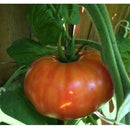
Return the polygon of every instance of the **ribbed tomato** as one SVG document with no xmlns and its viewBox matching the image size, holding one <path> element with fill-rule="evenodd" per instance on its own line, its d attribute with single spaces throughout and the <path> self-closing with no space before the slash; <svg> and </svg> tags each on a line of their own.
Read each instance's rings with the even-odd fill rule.
<svg viewBox="0 0 130 130">
<path fill-rule="evenodd" d="M 99 53 L 96 51 L 90 50 L 88 51 L 84 51 L 80 52 L 78 61 L 67 63 L 63 63 L 57 60 L 58 59 L 54 56 L 44 56 L 40 58 L 33 62 L 31 66 L 29 68 L 25 77 L 24 84 L 24 90 L 27 97 L 39 112 L 43 115 L 54 118 L 68 120 L 74 119 L 86 116 L 90 114 L 99 108 L 101 104 L 105 103 L 106 102 L 112 97 L 113 93 L 113 84 L 110 76 L 108 71 L 102 62 Z"/>
</svg>

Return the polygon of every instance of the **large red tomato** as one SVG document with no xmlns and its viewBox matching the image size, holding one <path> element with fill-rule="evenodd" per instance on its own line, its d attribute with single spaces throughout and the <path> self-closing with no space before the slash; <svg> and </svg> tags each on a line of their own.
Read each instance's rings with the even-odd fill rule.
<svg viewBox="0 0 130 130">
<path fill-rule="evenodd" d="M 58 59 L 54 56 L 44 56 L 40 58 L 33 62 L 31 66 L 29 68 L 25 77 L 24 84 L 24 89 L 25 93 L 28 98 L 39 112 L 43 115 L 59 119 L 69 120 L 86 116 L 90 114 L 99 108 L 101 104 L 105 103 L 106 102 L 112 97 L 113 93 L 113 84 L 110 76 L 108 71 L 101 61 L 99 53 L 96 51 L 89 50 L 91 51 L 86 51 L 80 52 L 78 61 L 67 63 L 63 63 L 57 60 Z"/>
</svg>

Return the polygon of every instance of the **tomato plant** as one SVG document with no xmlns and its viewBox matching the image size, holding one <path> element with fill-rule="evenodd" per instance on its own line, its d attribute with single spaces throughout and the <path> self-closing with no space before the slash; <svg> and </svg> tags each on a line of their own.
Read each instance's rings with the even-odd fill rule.
<svg viewBox="0 0 130 130">
<path fill-rule="evenodd" d="M 76 4 L 34 4 L 29 6 L 28 12 L 28 21 L 32 31 L 37 40 L 34 40 L 26 38 L 22 38 L 15 41 L 7 48 L 7 52 L 18 64 L 20 66 L 0 90 L 0 115 L 1 113 L 0 121 L 10 124 L 65 124 L 67 119 L 68 120 L 67 124 L 92 124 L 96 125 L 103 120 L 111 124 L 130 124 L 130 81 L 126 70 L 129 71 L 128 65 L 123 63 L 122 59 L 128 62 L 130 49 L 124 46 L 128 46 L 129 40 L 125 38 L 115 37 L 109 16 L 105 5 L 101 4 L 84 4 L 80 5 Z M 95 25 L 100 40 L 97 42 L 89 40 L 79 39 L 75 38 L 75 32 L 74 28 L 71 37 L 69 31 L 69 25 L 77 25 L 80 20 L 80 16 L 79 7 L 83 5 L 90 15 L 92 20 Z M 109 101 L 112 101 L 114 105 L 114 112 L 109 112 Z M 13 84 L 12 82 L 18 75 L 21 75 L 20 83 Z M 127 35 L 129 28 L 128 21 L 127 24 L 127 29 L 125 26 L 125 36 Z M 84 45 L 92 49 L 83 50 Z M 125 43 L 125 45 L 120 44 L 119 42 Z M 17 104 L 21 107 L 16 108 Z M 80 47 L 76 47 L 77 43 Z"/>
<path fill-rule="evenodd" d="M 112 97 L 113 93 L 113 85 L 109 73 L 106 68 L 101 61 L 99 53 L 91 50 L 91 51 L 80 52 L 79 56 L 77 61 L 67 63 L 63 63 L 59 61 L 58 60 L 55 56 L 48 56 L 42 57 L 32 63 L 32 64 L 29 68 L 25 77 L 24 84 L 24 90 L 26 95 L 30 100 L 32 103 L 41 114 L 51 117 L 56 118 L 67 120 L 70 120 L 83 117 L 88 115 L 98 109 L 100 105 L 106 102 Z"/>
</svg>

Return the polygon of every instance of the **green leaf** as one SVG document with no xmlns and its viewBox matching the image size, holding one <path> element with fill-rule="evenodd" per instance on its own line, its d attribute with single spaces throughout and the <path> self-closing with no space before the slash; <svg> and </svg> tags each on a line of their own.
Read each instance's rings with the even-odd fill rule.
<svg viewBox="0 0 130 130">
<path fill-rule="evenodd" d="M 42 125 L 53 124 L 57 124 L 57 121 L 58 120 L 47 117 L 43 116 L 37 112 L 33 106 L 27 99 L 25 96 L 23 89 L 23 86 L 19 83 L 13 83 L 7 90 L 6 88 L 6 92 L 2 93 L 2 95 L 0 97 L 0 107 L 3 112 L 13 118 L 24 123 L 24 124 L 31 125 Z"/>
<path fill-rule="evenodd" d="M 50 54 L 51 53 L 57 50 L 57 47 L 46 45 L 47 46 L 42 46 L 36 42 L 30 39 L 24 38 L 20 39 L 19 39 L 13 42 L 9 47 L 8 49 L 7 47 L 7 52 L 9 56 L 15 60 L 20 63 L 27 64 L 32 63 L 33 61 L 39 57 Z"/>
<path fill-rule="evenodd" d="M 53 5 L 49 6 L 48 4 L 32 4 L 34 5 L 30 5 L 29 8 L 28 20 L 31 27 L 32 31 L 36 37 L 40 42 L 41 43 L 45 45 L 46 44 L 50 44 L 57 43 L 59 35 L 62 32 L 64 32 L 63 22 L 59 17 L 58 19 L 58 15 L 57 13 Z M 53 9 L 49 7 L 53 7 L 54 9 Z"/>
<path fill-rule="evenodd" d="M 128 38 L 124 38 L 120 36 L 117 36 L 116 38 L 119 49 L 120 52 L 122 53 L 126 52 L 130 52 L 130 39 Z"/>
<path fill-rule="evenodd" d="M 119 50 L 124 64 L 127 72 L 130 73 L 130 39 L 121 37 L 122 36 L 118 36 L 116 37 Z"/>
<path fill-rule="evenodd" d="M 116 103 L 115 94 L 112 98 L 113 105 L 114 107 L 112 112 L 110 112 L 110 106 L 109 102 L 111 101 L 109 101 L 102 106 L 101 105 L 102 112 L 105 116 L 106 117 L 110 119 L 114 119 L 113 120 L 115 119 L 117 110 Z"/>
<path fill-rule="evenodd" d="M 129 113 L 130 111 L 130 93 L 126 98 L 125 100 L 119 109 L 117 119 L 118 123 L 119 122 L 123 119 L 123 117 Z"/>
<path fill-rule="evenodd" d="M 6 114 L 0 109 L 0 122 L 1 122 L 12 125 L 25 125 L 25 124 L 11 117 Z"/>
<path fill-rule="evenodd" d="M 80 22 L 80 18 L 79 5 L 75 4 L 61 4 L 60 6 L 61 6 L 60 8 L 60 12 L 63 19 L 64 19 L 65 23 L 70 24 L 76 25 Z"/>
<path fill-rule="evenodd" d="M 100 118 L 97 120 L 97 125 L 102 125 L 102 122 Z"/>
</svg>

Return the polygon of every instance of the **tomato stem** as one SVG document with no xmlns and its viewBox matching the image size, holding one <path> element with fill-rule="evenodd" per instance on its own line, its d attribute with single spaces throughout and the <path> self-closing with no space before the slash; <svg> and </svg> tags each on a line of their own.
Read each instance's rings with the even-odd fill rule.
<svg viewBox="0 0 130 130">
<path fill-rule="evenodd" d="M 59 37 L 59 39 L 57 45 L 58 49 L 59 59 L 61 62 L 67 62 L 67 59 L 62 49 L 61 43 L 62 33 L 61 33 Z"/>
<path fill-rule="evenodd" d="M 82 47 L 81 45 L 76 53 L 76 55 L 81 51 L 83 47 L 88 46 L 97 50 L 101 52 L 101 46 L 99 42 L 97 42 L 89 40 L 79 39 L 75 39 L 75 44 L 79 44 L 78 45 L 82 44 Z"/>
<path fill-rule="evenodd" d="M 69 43 L 67 48 L 65 49 L 69 49 L 65 51 L 69 53 L 65 53 L 68 55 L 68 59 L 71 61 L 73 61 L 77 60 L 77 58 L 75 48 L 75 36 L 73 35 L 72 39 Z"/>
<path fill-rule="evenodd" d="M 59 37 L 59 39 L 57 45 L 58 49 L 59 59 L 60 61 L 66 63 L 76 61 L 78 59 L 76 55 L 75 47 L 75 43 L 74 36 L 73 36 L 72 40 L 68 39 L 64 42 L 66 43 L 65 46 L 65 51 L 62 50 L 61 42 L 62 34 L 62 32 Z"/>
</svg>

